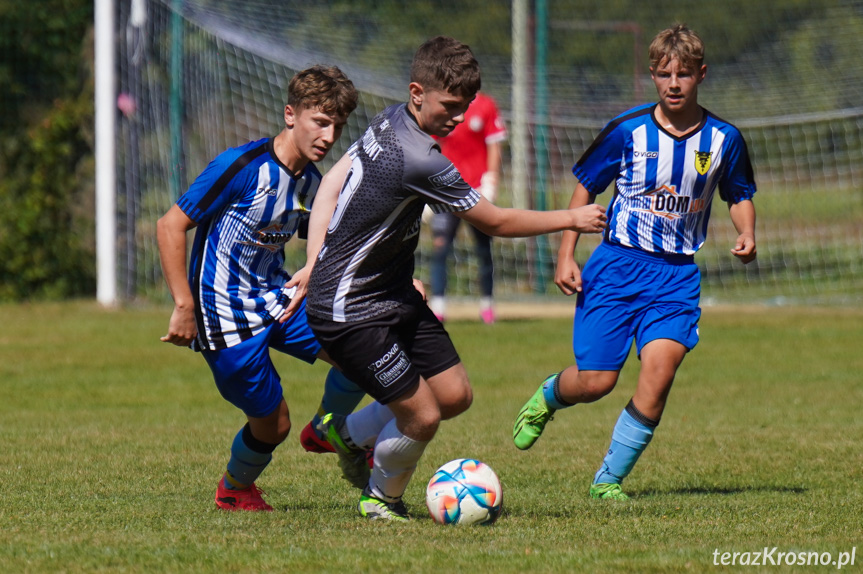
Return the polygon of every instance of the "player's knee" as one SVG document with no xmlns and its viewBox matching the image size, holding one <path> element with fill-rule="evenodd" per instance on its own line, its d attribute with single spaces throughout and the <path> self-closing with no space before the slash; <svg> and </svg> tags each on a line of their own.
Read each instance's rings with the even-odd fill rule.
<svg viewBox="0 0 863 574">
<path fill-rule="evenodd" d="M 676 375 L 677 365 L 668 363 L 656 363 L 649 365 L 643 365 L 640 377 L 649 381 L 653 387 L 667 391 L 671 387 Z"/>
<path fill-rule="evenodd" d="M 473 397 L 472 389 L 468 383 L 458 392 L 449 397 L 445 403 L 440 404 L 441 418 L 445 420 L 452 418 L 466 411 L 472 405 Z"/>
<path fill-rule="evenodd" d="M 291 423 L 289 411 L 285 402 L 284 401 L 271 413 L 267 417 L 258 418 L 249 417 L 250 430 L 255 438 L 265 443 L 275 445 L 281 444 L 288 437 L 291 427 Z"/>
<path fill-rule="evenodd" d="M 288 436 L 291 429 L 291 421 L 285 416 L 284 420 L 280 420 L 276 432 L 277 444 L 281 444 Z"/>
<path fill-rule="evenodd" d="M 263 429 L 259 428 L 255 434 L 261 441 L 269 444 L 278 445 L 285 441 L 289 434 L 291 428 L 291 424 L 289 420 L 283 422 L 280 420 L 277 424 L 269 428 Z M 257 436 L 259 434 L 262 436 Z"/>
<path fill-rule="evenodd" d="M 287 437 L 291 428 L 291 424 L 289 420 L 283 421 L 279 420 L 274 423 L 270 423 L 266 422 L 262 419 L 258 419 L 253 422 L 250 418 L 251 430 L 251 436 L 256 440 L 266 445 L 277 446 L 281 444 Z"/>
<path fill-rule="evenodd" d="M 440 412 L 438 411 L 432 415 L 431 413 L 426 417 L 422 418 L 417 421 L 424 434 L 430 437 L 435 434 L 440 424 L 441 420 Z"/>
<path fill-rule="evenodd" d="M 403 434 L 415 440 L 424 441 L 428 441 L 432 439 L 436 433 L 441 420 L 441 413 L 436 407 L 413 412 L 407 421 L 397 421 L 397 425 Z"/>
<path fill-rule="evenodd" d="M 584 396 L 587 401 L 592 401 L 597 400 L 609 394 L 615 388 L 618 378 L 617 373 L 602 371 L 596 371 L 592 372 L 586 371 L 579 372 L 579 387 Z"/>
<path fill-rule="evenodd" d="M 458 364 L 435 378 L 432 384 L 433 391 L 441 412 L 441 419 L 446 420 L 452 418 L 464 412 L 471 406 L 473 399 L 473 393 L 467 373 L 462 364 Z"/>
</svg>

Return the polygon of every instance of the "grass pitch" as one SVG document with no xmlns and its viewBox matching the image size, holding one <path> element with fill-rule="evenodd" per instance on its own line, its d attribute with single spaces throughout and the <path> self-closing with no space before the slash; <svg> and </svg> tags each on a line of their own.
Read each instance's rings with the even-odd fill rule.
<svg viewBox="0 0 863 574">
<path fill-rule="evenodd" d="M 472 378 L 476 402 L 466 414 L 444 424 L 423 458 L 405 497 L 414 520 L 405 525 L 370 523 L 355 516 L 358 493 L 339 477 L 335 457 L 304 453 L 296 439 L 318 404 L 326 365 L 309 366 L 281 355 L 276 357 L 295 427 L 259 483 L 276 513 L 223 513 L 214 508 L 213 494 L 242 415 L 219 397 L 204 361 L 194 353 L 159 343 L 170 315 L 167 307 L 105 311 L 90 303 L 0 306 L 4 327 L 0 340 L 3 399 L 0 405 L 0 475 L 5 499 L 0 506 L 0 563 L 6 572 L 621 572 L 701 572 L 717 569 L 723 552 L 829 553 L 834 558 L 857 547 L 853 572 L 863 565 L 863 454 L 863 384 L 863 311 L 833 308 L 705 308 L 700 344 L 684 362 L 656 437 L 625 484 L 633 500 L 614 504 L 587 499 L 586 490 L 607 446 L 614 421 L 633 392 L 638 363 L 632 356 L 614 393 L 598 402 L 560 412 L 531 451 L 519 452 L 510 441 L 512 418 L 545 376 L 571 363 L 569 319 L 510 320 L 489 327 L 473 321 L 452 321 L 448 326 Z M 457 457 L 477 457 L 494 467 L 504 484 L 505 515 L 492 527 L 457 528 L 434 525 L 423 506 L 424 487 L 437 465 Z M 769 564 L 749 570 L 790 571 L 796 567 Z"/>
</svg>

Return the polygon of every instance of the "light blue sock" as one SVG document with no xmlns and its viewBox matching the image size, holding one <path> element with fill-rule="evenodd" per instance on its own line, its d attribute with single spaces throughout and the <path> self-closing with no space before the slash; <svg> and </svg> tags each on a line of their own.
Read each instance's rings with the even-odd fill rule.
<svg viewBox="0 0 863 574">
<path fill-rule="evenodd" d="M 272 459 L 272 452 L 277 445 L 271 445 L 258 440 L 252 435 L 248 423 L 236 435 L 231 448 L 231 454 L 223 480 L 225 486 L 230 489 L 243 489 L 254 483 Z"/>
<path fill-rule="evenodd" d="M 596 474 L 593 483 L 611 483 L 620 484 L 631 471 L 641 454 L 646 448 L 652 438 L 654 430 L 659 421 L 655 421 L 641 414 L 631 400 L 621 414 L 614 428 L 611 443 L 602 466 Z"/>
<path fill-rule="evenodd" d="M 319 408 L 312 420 L 312 427 L 317 432 L 317 426 L 322 416 L 328 413 L 347 415 L 353 412 L 365 395 L 364 391 L 337 369 L 331 368 L 326 376 L 324 392 Z"/>
<path fill-rule="evenodd" d="M 543 396 L 548 406 L 553 409 L 558 410 L 572 406 L 574 405 L 565 401 L 560 397 L 559 382 L 561 373 L 558 374 L 545 380 L 542 386 L 543 390 Z"/>
</svg>

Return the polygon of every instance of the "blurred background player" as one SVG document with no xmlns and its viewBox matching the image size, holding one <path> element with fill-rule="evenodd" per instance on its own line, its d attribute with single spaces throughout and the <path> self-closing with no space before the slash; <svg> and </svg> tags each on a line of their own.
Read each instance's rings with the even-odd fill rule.
<svg viewBox="0 0 863 574">
<path fill-rule="evenodd" d="M 413 272 L 423 210 L 428 203 L 435 212 L 453 212 L 491 236 L 528 236 L 568 229 L 598 233 L 605 225 L 604 209 L 596 204 L 578 209 L 543 212 L 500 208 L 485 199 L 465 181 L 431 136 L 445 136 L 464 120 L 464 115 L 480 86 L 480 68 L 468 46 L 442 35 L 426 42 L 417 50 L 411 68 L 408 102 L 388 107 L 374 118 L 368 128 L 324 178 L 310 219 L 307 265 L 312 267 L 308 288 L 307 319 L 319 341 L 346 374 L 376 401 L 348 416 L 325 414 L 320 427 L 336 450 L 342 472 L 352 485 L 363 490 L 357 507 L 360 515 L 372 519 L 406 520 L 408 516 L 402 496 L 422 454 L 442 422 L 464 412 L 472 403 L 472 391 L 467 374 L 450 338 L 413 283 Z M 373 470 L 369 471 L 364 452 L 374 446 Z"/>
<path fill-rule="evenodd" d="M 739 235 L 730 252 L 745 264 L 756 258 L 754 197 L 756 187 L 746 146 L 739 130 L 698 105 L 698 87 L 706 77 L 703 42 L 693 31 L 680 24 L 660 32 L 649 46 L 650 72 L 659 96 L 659 103 L 643 105 L 627 111 L 610 122 L 574 166 L 573 172 L 579 181 L 570 203 L 571 208 L 589 204 L 613 182 L 615 193 L 608 208 L 609 224 L 602 241 L 581 272 L 573 257 L 579 234 L 565 231 L 559 251 L 555 282 L 566 296 L 578 292 L 573 330 L 574 365 L 548 378 L 519 412 L 512 434 L 516 447 L 526 450 L 533 445 L 556 410 L 600 399 L 613 390 L 634 339 L 641 364 L 636 390 L 614 427 L 610 446 L 588 492 L 592 498 L 624 500 L 628 497 L 620 487 L 651 440 L 662 414 L 676 373 L 687 352 L 698 344 L 700 273 L 693 256 L 704 243 L 714 191 L 728 204 L 731 220 Z"/>
<path fill-rule="evenodd" d="M 244 412 L 249 422 L 234 437 L 227 468 L 217 487 L 215 505 L 226 510 L 272 511 L 254 482 L 272 459 L 272 451 L 287 437 L 291 424 L 279 376 L 269 356 L 271 348 L 313 364 L 317 357 L 331 363 L 307 325 L 303 295 L 307 278 L 301 269 L 291 278 L 284 269 L 284 245 L 293 235 L 302 235 L 322 176 L 313 164 L 323 159 L 339 137 L 357 102 L 357 91 L 339 68 L 316 66 L 297 73 L 288 84 L 288 103 L 283 110 L 285 127 L 276 137 L 262 139 L 228 150 L 217 156 L 158 222 L 157 230 L 162 269 L 175 304 L 166 335 L 160 340 L 200 351 L 211 369 L 221 395 Z M 333 367 L 327 375 L 326 389 L 342 396 L 337 400 L 324 400 L 328 407 L 352 410 L 364 394 Z M 187 274 L 187 231 L 197 227 Z"/>
<path fill-rule="evenodd" d="M 464 120 L 448 135 L 437 139 L 442 153 L 453 163 L 467 183 L 489 201 L 495 203 L 501 171 L 501 143 L 506 137 L 506 129 L 495 102 L 491 96 L 479 91 L 465 114 Z M 430 307 L 440 321 L 444 321 L 446 308 L 447 270 L 447 261 L 453 249 L 453 244 L 461 219 L 451 213 L 440 213 L 432 215 L 433 251 L 431 265 L 431 292 Z M 469 226 L 474 239 L 479 271 L 480 305 L 480 317 L 487 324 L 494 323 L 493 292 L 494 271 L 491 246 L 491 237 L 473 226 Z"/>
</svg>

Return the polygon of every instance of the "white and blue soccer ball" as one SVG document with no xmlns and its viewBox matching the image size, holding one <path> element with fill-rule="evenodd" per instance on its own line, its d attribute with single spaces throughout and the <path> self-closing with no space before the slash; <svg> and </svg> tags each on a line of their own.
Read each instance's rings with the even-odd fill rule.
<svg viewBox="0 0 863 574">
<path fill-rule="evenodd" d="M 477 524 L 490 525 L 499 517 L 503 507 L 502 487 L 497 475 L 487 464 L 474 459 L 455 459 L 441 466 L 434 474 L 428 484 L 426 494 L 426 504 L 433 520 L 440 524 L 472 525 Z"/>
</svg>

